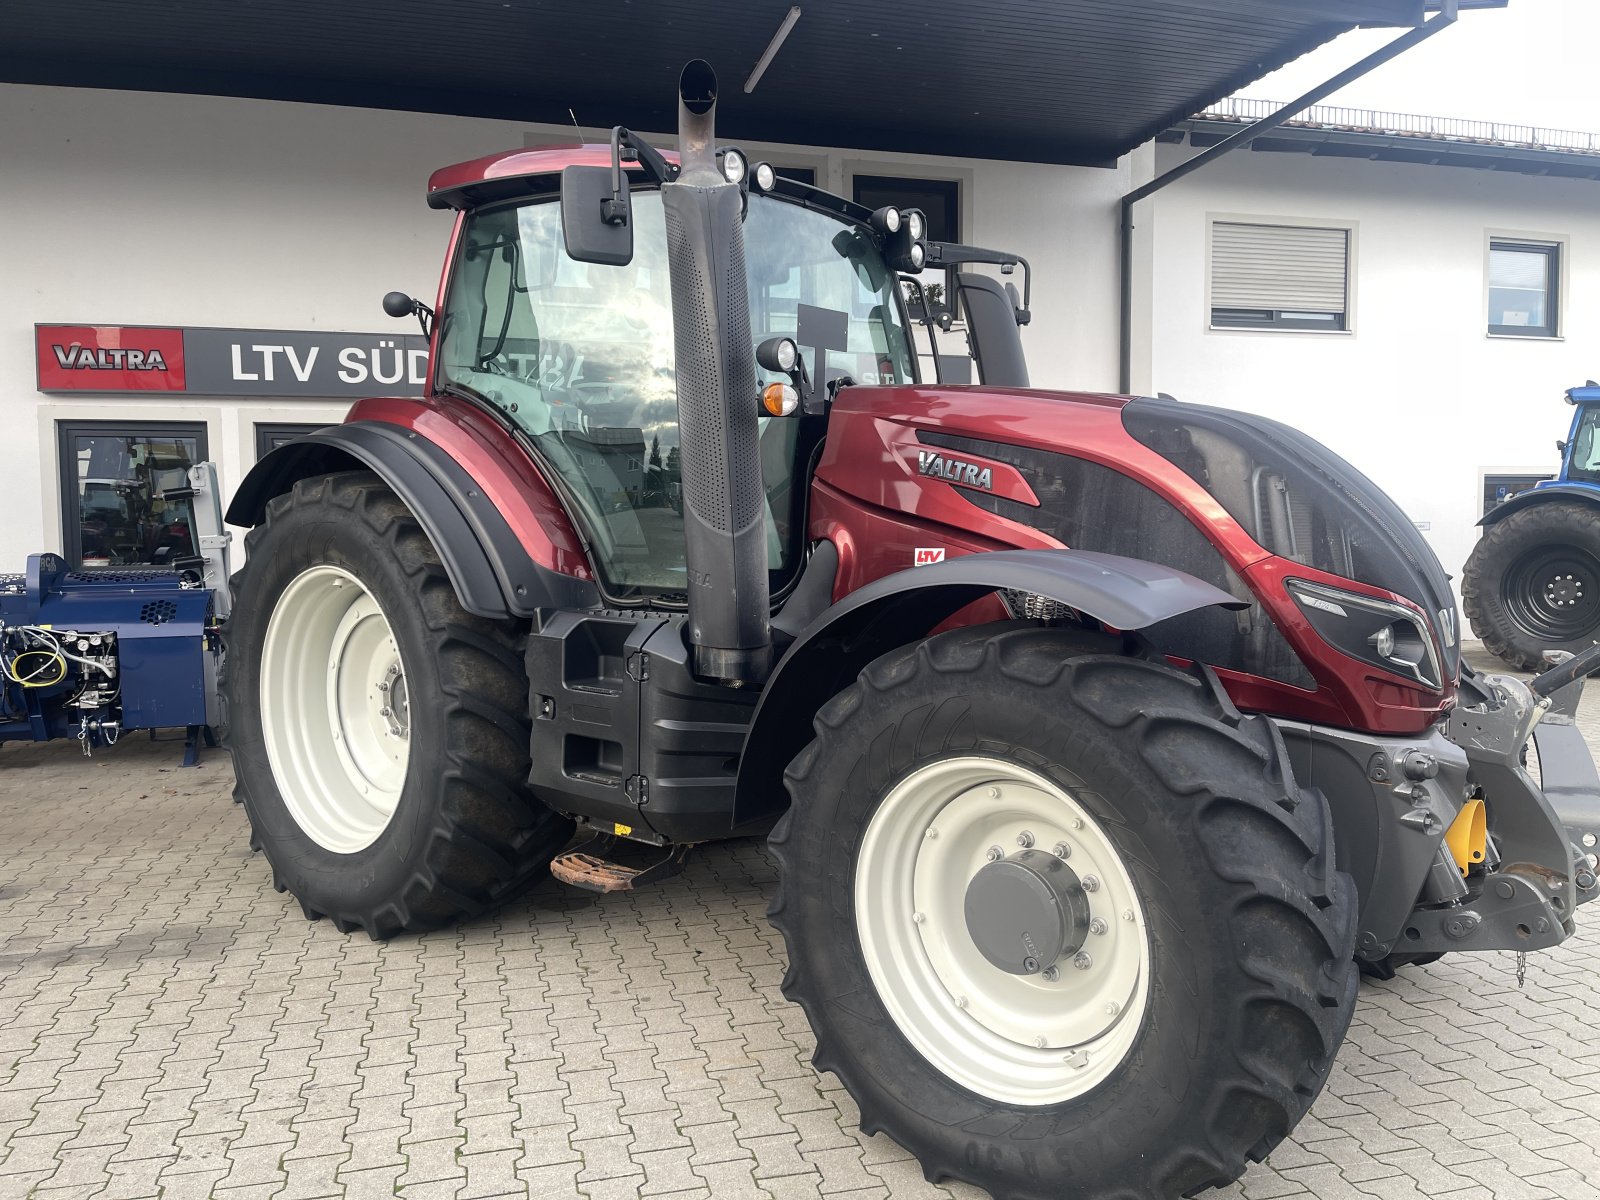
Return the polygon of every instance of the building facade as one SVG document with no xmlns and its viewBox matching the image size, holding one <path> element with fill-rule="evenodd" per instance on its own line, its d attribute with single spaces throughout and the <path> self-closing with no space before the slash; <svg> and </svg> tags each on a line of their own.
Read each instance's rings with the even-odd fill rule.
<svg viewBox="0 0 1600 1200">
<path fill-rule="evenodd" d="M 198 456 L 217 461 L 224 493 L 278 440 L 341 418 L 353 396 L 412 386 L 420 371 L 415 325 L 385 317 L 379 298 L 397 288 L 432 303 L 451 219 L 425 207 L 422 190 L 432 169 L 503 148 L 573 140 L 575 131 L 512 122 L 233 98 L 0 84 L 0 237 L 8 292 L 0 334 L 0 371 L 9 410 L 0 462 L 9 519 L 0 524 L 0 570 L 38 549 L 63 550 L 91 566 L 158 560 L 183 550 L 184 513 L 159 497 Z M 1600 194 L 1592 180 L 1359 157 L 1235 152 L 1143 202 L 1135 212 L 1133 390 L 1258 411 L 1306 429 L 1375 477 L 1420 524 L 1452 572 L 1466 559 L 1487 490 L 1551 470 L 1567 413 L 1559 392 L 1596 372 L 1585 331 L 1600 309 Z M 1033 266 L 1033 323 L 1025 334 L 1035 386 L 1108 391 L 1118 385 L 1118 230 L 1120 197 L 1195 150 L 1191 131 L 1097 168 L 860 152 L 838 147 L 748 144 L 747 151 L 849 197 L 920 204 L 942 235 L 1021 252 Z M 179 391 L 150 390 L 153 365 L 73 340 L 82 326 L 152 326 L 168 330 L 187 366 Z"/>
</svg>

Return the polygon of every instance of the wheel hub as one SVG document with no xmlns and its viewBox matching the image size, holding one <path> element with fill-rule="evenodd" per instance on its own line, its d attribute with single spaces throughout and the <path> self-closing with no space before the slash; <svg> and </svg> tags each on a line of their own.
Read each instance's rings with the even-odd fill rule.
<svg viewBox="0 0 1600 1200">
<path fill-rule="evenodd" d="M 1546 585 L 1545 592 L 1547 601 L 1557 607 L 1566 607 L 1574 604 L 1583 598 L 1584 581 L 1571 574 L 1554 576 Z"/>
<path fill-rule="evenodd" d="M 1057 855 L 1038 849 L 1025 849 L 981 867 L 967 886 L 964 902 L 965 924 L 975 946 L 992 965 L 1013 975 L 1033 975 L 1054 966 L 1060 958 L 1076 955 L 1088 936 L 1091 914 L 1087 895 L 1077 874 Z"/>
</svg>

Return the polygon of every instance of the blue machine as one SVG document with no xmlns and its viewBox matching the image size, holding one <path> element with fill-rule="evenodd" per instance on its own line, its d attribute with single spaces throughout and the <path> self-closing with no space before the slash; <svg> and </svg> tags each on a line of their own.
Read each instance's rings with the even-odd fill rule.
<svg viewBox="0 0 1600 1200">
<path fill-rule="evenodd" d="M 25 575 L 0 575 L 0 741 L 75 737 L 88 750 L 113 743 L 124 731 L 176 727 L 187 729 L 193 746 L 202 732 L 215 723 L 215 672 L 221 653 L 211 592 L 199 572 L 152 567 L 76 573 L 56 554 L 31 555 Z"/>
</svg>

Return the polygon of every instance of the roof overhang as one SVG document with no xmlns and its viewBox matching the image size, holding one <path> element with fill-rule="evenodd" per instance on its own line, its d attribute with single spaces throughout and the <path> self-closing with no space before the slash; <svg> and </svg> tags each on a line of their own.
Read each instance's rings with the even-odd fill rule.
<svg viewBox="0 0 1600 1200">
<path fill-rule="evenodd" d="M 10 0 L 0 10 L 0 82 L 210 94 L 498 118 L 534 123 L 674 130 L 677 71 L 691 57 L 707 57 L 722 75 L 719 131 L 725 138 L 1071 164 L 1106 164 L 1180 120 L 1357 25 L 1409 26 L 1422 20 L 1425 0 L 997 0 L 978 6 L 967 0 L 801 0 L 802 14 L 751 94 L 741 88 L 791 8 L 791 0 L 652 0 L 599 5 L 590 0 L 500 0 L 468 4 L 419 0 Z"/>
</svg>

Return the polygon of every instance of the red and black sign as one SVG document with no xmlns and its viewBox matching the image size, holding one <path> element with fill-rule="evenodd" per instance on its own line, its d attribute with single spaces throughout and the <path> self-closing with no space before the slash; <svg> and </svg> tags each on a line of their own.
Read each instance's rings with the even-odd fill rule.
<svg viewBox="0 0 1600 1200">
<path fill-rule="evenodd" d="M 420 395 L 426 378 L 428 347 L 425 339 L 415 334 L 382 335 L 320 331 L 139 327 L 95 325 L 36 325 L 36 355 L 40 392 L 165 392 L 215 396 L 360 397 L 375 395 Z"/>
<path fill-rule="evenodd" d="M 181 392 L 187 390 L 183 336 L 179 328 L 41 325 L 35 327 L 39 391 L 136 391 Z"/>
</svg>

